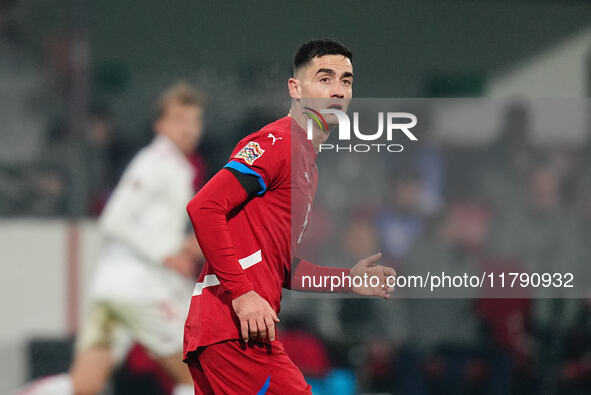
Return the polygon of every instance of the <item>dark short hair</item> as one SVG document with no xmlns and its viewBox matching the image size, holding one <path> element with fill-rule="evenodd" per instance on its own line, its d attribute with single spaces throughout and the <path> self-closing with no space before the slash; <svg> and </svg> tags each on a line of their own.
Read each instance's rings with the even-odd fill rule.
<svg viewBox="0 0 591 395">
<path fill-rule="evenodd" d="M 296 52 L 293 62 L 294 73 L 301 67 L 307 65 L 313 58 L 328 55 L 342 55 L 352 61 L 352 52 L 342 44 L 332 39 L 323 39 L 317 40 L 310 41 L 302 45 Z"/>
</svg>

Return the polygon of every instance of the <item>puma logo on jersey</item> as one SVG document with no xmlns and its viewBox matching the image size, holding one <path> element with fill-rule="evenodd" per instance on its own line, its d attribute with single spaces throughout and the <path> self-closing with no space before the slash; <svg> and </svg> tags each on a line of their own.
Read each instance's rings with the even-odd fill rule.
<svg viewBox="0 0 591 395">
<path fill-rule="evenodd" d="M 273 134 L 269 133 L 267 137 L 273 139 L 273 140 L 272 144 L 273 146 L 277 139 L 278 140 L 282 139 L 282 137 L 275 137 Z"/>
</svg>

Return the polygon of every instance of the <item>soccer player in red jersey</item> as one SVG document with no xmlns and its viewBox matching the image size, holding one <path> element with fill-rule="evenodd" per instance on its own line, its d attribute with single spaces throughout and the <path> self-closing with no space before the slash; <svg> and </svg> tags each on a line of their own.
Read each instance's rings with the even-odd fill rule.
<svg viewBox="0 0 591 395">
<path fill-rule="evenodd" d="M 345 109 L 352 96 L 353 69 L 351 51 L 333 40 L 316 40 L 304 44 L 297 52 L 294 61 L 294 76 L 288 80 L 289 93 L 293 100 L 289 114 L 241 140 L 233 151 L 227 164 L 200 191 L 191 201 L 187 208 L 197 239 L 207 261 L 193 293 L 189 314 L 185 325 L 184 356 L 193 377 L 197 394 L 311 394 L 311 389 L 298 369 L 286 354 L 280 341 L 276 339 L 275 324 L 278 320 L 282 288 L 326 292 L 326 288 L 303 288 L 301 276 L 336 276 L 343 279 L 358 276 L 377 276 L 381 286 L 373 288 L 368 285 L 357 287 L 346 281 L 339 291 L 388 298 L 393 289 L 387 286 L 386 277 L 395 275 L 394 269 L 376 264 L 382 254 L 376 254 L 360 261 L 351 270 L 318 266 L 295 256 L 295 249 L 305 231 L 318 179 L 316 159 L 320 144 L 328 137 L 329 129 L 317 127 L 313 128 L 313 138 L 309 140 L 304 129 L 307 119 L 304 110 L 306 99 L 322 99 L 327 107 Z M 326 117 L 327 124 L 334 124 L 336 120 Z"/>
</svg>

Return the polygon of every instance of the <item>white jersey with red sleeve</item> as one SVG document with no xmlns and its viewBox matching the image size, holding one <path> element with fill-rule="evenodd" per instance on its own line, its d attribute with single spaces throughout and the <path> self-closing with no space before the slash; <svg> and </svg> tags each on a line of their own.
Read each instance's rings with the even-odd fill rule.
<svg viewBox="0 0 591 395">
<path fill-rule="evenodd" d="M 118 299 L 148 302 L 184 295 L 192 281 L 163 265 L 165 258 L 179 252 L 187 235 L 186 202 L 190 200 L 193 194 L 192 182 L 194 175 L 191 165 L 182 152 L 169 140 L 163 136 L 157 136 L 149 145 L 141 150 L 131 161 L 109 200 L 99 220 L 99 227 L 104 238 L 95 271 L 90 284 L 90 297 L 96 300 Z"/>
</svg>

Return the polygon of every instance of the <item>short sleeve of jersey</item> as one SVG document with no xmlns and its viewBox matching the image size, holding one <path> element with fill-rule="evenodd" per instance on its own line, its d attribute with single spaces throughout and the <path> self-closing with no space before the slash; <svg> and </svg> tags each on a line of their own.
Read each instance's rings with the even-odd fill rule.
<svg viewBox="0 0 591 395">
<path fill-rule="evenodd" d="M 224 167 L 247 176 L 252 176 L 257 178 L 259 189 L 255 195 L 262 195 L 268 190 L 276 188 L 280 183 L 286 179 L 290 169 L 290 143 L 289 139 L 278 133 L 266 132 L 264 133 L 256 133 L 242 140 L 236 147 L 232 153 L 228 163 Z"/>
</svg>

